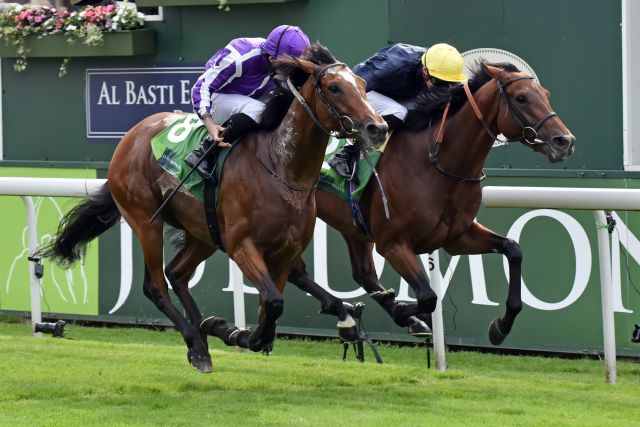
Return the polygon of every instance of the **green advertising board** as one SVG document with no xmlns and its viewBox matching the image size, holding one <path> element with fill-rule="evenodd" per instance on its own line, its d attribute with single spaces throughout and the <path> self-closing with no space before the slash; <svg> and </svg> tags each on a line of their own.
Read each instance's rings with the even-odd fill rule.
<svg viewBox="0 0 640 427">
<path fill-rule="evenodd" d="M 478 220 L 498 233 L 517 239 L 523 248 L 523 309 L 503 347 L 510 348 L 581 352 L 598 352 L 602 345 L 602 328 L 596 226 L 590 211 L 576 211 L 505 209 L 483 209 Z M 66 273 L 46 263 L 43 284 L 43 311 L 68 315 L 92 315 L 99 319 L 121 322 L 169 325 L 168 321 L 142 293 L 143 261 L 136 241 L 124 222 L 102 237 L 99 244 L 92 245 L 84 264 Z M 443 304 L 447 343 L 461 345 L 490 346 L 486 333 L 489 322 L 504 313 L 508 275 L 502 255 L 451 257 L 441 252 L 441 268 L 445 293 Z M 309 271 L 315 279 L 337 296 L 349 302 L 365 301 L 365 320 L 367 329 L 374 338 L 413 341 L 352 281 L 346 245 L 337 232 L 320 223 L 305 256 Z M 640 348 L 629 341 L 633 325 L 640 320 L 640 284 L 634 279 L 640 272 L 640 213 L 613 212 L 617 224 L 612 234 L 614 304 L 616 315 L 617 346 L 621 355 L 640 355 Z M 0 210 L 6 214 L 2 232 L 7 238 L 1 253 L 2 283 L 0 309 L 8 312 L 29 310 L 28 271 L 24 243 L 24 214 L 20 199 L 5 197 L 0 200 Z M 205 315 L 217 315 L 233 320 L 233 281 L 243 280 L 248 325 L 257 323 L 257 290 L 235 274 L 233 265 L 223 253 L 217 253 L 197 269 L 190 283 L 191 291 Z M 281 331 L 335 336 L 336 319 L 318 314 L 319 302 L 290 285 L 285 292 L 285 311 L 278 323 Z M 75 202 L 56 199 L 47 203 L 37 201 L 40 241 L 45 241 L 55 229 L 60 215 Z M 384 286 L 396 289 L 399 301 L 415 301 L 408 286 L 382 258 L 375 255 L 376 267 Z M 547 186 L 576 186 L 573 179 L 489 178 L 490 185 Z M 638 188 L 635 180 L 581 180 L 581 186 L 595 186 L 607 188 Z M 58 170 L 6 169 L 13 176 L 62 176 Z M 86 171 L 65 170 L 64 176 L 85 177 L 92 175 Z M 167 262 L 176 251 L 167 244 L 165 258 Z M 421 257 L 425 270 L 429 264 L 428 255 Z"/>
<path fill-rule="evenodd" d="M 91 72 L 116 75 L 124 68 L 144 73 L 174 68 L 198 70 L 215 51 L 234 37 L 263 35 L 283 22 L 299 25 L 314 39 L 326 44 L 338 59 L 353 66 L 390 42 L 403 42 L 426 46 L 439 42 L 452 43 L 462 52 L 486 48 L 519 58 L 551 93 L 552 106 L 576 137 L 576 153 L 566 162 L 553 164 L 519 144 L 493 149 L 487 161 L 488 185 L 637 188 L 637 173 L 624 171 L 622 113 L 621 5 L 619 1 L 589 0 L 550 1 L 504 0 L 438 2 L 417 0 L 310 0 L 272 3 L 233 4 L 229 13 L 212 6 L 178 5 L 163 8 L 163 20 L 147 23 L 155 35 L 156 53 L 121 57 L 73 57 L 66 77 L 57 78 L 60 58 L 30 58 L 26 72 L 14 73 L 11 59 L 2 58 L 2 153 L 0 176 L 102 178 L 117 142 L 89 138 L 88 102 Z M 596 236 L 593 215 L 586 211 L 482 209 L 477 220 L 499 233 L 517 239 L 523 247 L 523 308 L 503 348 L 582 352 L 594 352 L 602 350 L 602 319 Z M 84 263 L 67 273 L 46 262 L 42 290 L 43 312 L 62 316 L 131 323 L 170 324 L 142 292 L 143 260 L 137 241 L 126 224 L 119 224 L 91 245 Z M 440 257 L 446 291 L 443 301 L 446 338 L 449 344 L 490 346 L 486 333 L 490 321 L 504 313 L 508 282 L 502 255 L 450 257 L 443 253 Z M 311 276 L 347 302 L 364 301 L 366 329 L 376 338 L 412 340 L 353 282 L 346 245 L 338 233 L 319 224 L 313 241 L 304 254 Z M 617 225 L 611 236 L 617 348 L 620 354 L 640 356 L 640 345 L 629 342 L 633 325 L 640 321 L 640 213 L 614 212 Z M 0 196 L 2 246 L 0 250 L 0 311 L 23 314 L 30 309 L 24 211 L 20 198 Z M 233 286 L 242 279 L 224 254 L 218 252 L 197 269 L 189 286 L 204 315 L 217 315 L 233 320 Z M 285 311 L 278 323 L 279 331 L 335 336 L 336 318 L 319 314 L 319 302 L 290 285 L 285 292 Z M 61 216 L 78 201 L 64 198 L 34 198 L 38 212 L 39 242 L 45 242 L 54 233 Z M 376 267 L 386 288 L 394 288 L 402 301 L 412 301 L 414 294 L 386 262 L 376 255 Z M 244 283 L 247 324 L 257 322 L 258 292 L 248 283 Z M 108 126 L 116 119 L 107 111 L 97 119 Z M 108 94 L 116 94 L 117 77 L 111 77 Z M 165 256 L 166 263 L 177 250 L 167 244 Z M 428 255 L 420 257 L 425 266 L 429 265 Z"/>
<path fill-rule="evenodd" d="M 25 206 L 19 196 L 0 196 L 0 210 L 3 219 L 0 225 L 0 234 L 2 238 L 0 249 L 0 309 L 15 311 L 30 311 L 30 296 L 29 255 Z M 45 272 L 41 285 L 41 291 L 43 311 L 76 315 L 98 315 L 98 248 L 94 247 L 86 255 L 83 261 L 70 270 L 63 270 L 49 263 L 45 264 Z M 71 198 L 53 197 L 33 197 L 38 225 L 38 245 L 45 244 L 51 239 L 62 217 L 78 201 Z M 84 170 L 0 167 L 0 176 L 52 178 L 95 178 L 95 170 Z"/>
</svg>

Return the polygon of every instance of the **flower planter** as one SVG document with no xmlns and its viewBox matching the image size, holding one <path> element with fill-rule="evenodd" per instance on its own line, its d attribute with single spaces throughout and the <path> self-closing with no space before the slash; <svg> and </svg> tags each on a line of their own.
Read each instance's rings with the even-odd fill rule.
<svg viewBox="0 0 640 427">
<path fill-rule="evenodd" d="M 136 5 L 139 7 L 175 6 L 218 6 L 219 4 L 217 0 L 135 0 Z M 227 0 L 227 4 L 231 6 L 235 5 L 244 4 L 278 3 L 285 3 L 295 1 L 302 1 L 300 0 Z"/>
<path fill-rule="evenodd" d="M 99 46 L 91 46 L 84 44 L 79 40 L 74 43 L 67 42 L 67 37 L 62 34 L 49 35 L 42 38 L 31 36 L 26 37 L 26 46 L 29 50 L 26 55 L 28 58 L 45 57 L 82 57 L 105 56 L 127 56 L 153 54 L 156 50 L 154 30 L 148 29 L 104 33 L 104 44 Z M 0 40 L 0 57 L 17 57 L 15 49 L 7 45 L 4 40 Z"/>
</svg>

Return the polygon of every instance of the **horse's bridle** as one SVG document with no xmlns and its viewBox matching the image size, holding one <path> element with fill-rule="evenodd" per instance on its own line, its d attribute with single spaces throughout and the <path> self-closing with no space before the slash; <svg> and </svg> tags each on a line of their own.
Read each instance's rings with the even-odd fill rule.
<svg viewBox="0 0 640 427">
<path fill-rule="evenodd" d="M 338 66 L 347 66 L 343 63 L 337 62 L 325 66 L 317 73 L 314 85 L 314 89 L 317 95 L 314 99 L 320 98 L 333 116 L 339 121 L 341 128 L 338 137 L 353 137 L 359 133 L 355 128 L 353 120 L 348 116 L 340 113 L 325 97 L 320 86 L 320 80 L 325 72 L 331 68 Z M 295 87 L 289 78 L 286 83 L 292 93 L 307 112 L 314 123 L 328 135 L 333 134 L 325 128 L 316 116 L 304 98 Z M 315 180 L 311 186 L 301 187 L 286 181 L 277 175 L 272 169 L 267 166 L 261 158 L 257 156 L 259 162 L 271 176 L 290 189 L 299 192 L 309 191 L 316 188 L 319 178 Z"/>
<path fill-rule="evenodd" d="M 546 143 L 538 138 L 538 131 L 543 124 L 551 118 L 558 115 L 552 111 L 546 114 L 538 123 L 533 126 L 527 125 L 527 120 L 517 107 L 513 103 L 507 95 L 505 89 L 514 82 L 525 79 L 535 79 L 531 76 L 520 76 L 509 80 L 502 85 L 496 78 L 499 94 L 501 95 L 516 121 L 522 129 L 522 135 L 518 137 L 504 140 L 498 138 L 492 131 L 481 112 L 472 94 L 467 81 L 463 82 L 464 91 L 471 106 L 478 119 L 481 123 L 485 131 L 492 140 L 502 142 L 506 144 L 517 141 L 523 141 L 530 145 L 538 145 Z M 439 162 L 439 152 L 444 136 L 445 123 L 450 104 L 450 101 L 445 109 L 436 141 L 434 150 L 429 152 L 429 160 L 433 165 L 441 174 L 466 182 L 476 183 L 480 182 L 486 178 L 484 171 L 480 177 L 463 177 L 445 171 Z"/>
<path fill-rule="evenodd" d="M 352 138 L 360 132 L 355 127 L 353 120 L 348 116 L 339 112 L 326 98 L 320 86 L 320 81 L 326 71 L 334 67 L 341 66 L 346 66 L 346 64 L 339 62 L 324 66 L 317 74 L 314 84 L 314 90 L 317 96 L 313 99 L 315 105 L 315 99 L 319 98 L 327 108 L 333 117 L 337 119 L 340 124 L 341 129 L 337 137 L 348 137 Z M 302 105 L 316 125 L 326 133 L 331 136 L 332 134 L 319 120 L 304 98 L 294 86 L 290 79 L 286 79 L 288 87 L 297 100 Z"/>
<path fill-rule="evenodd" d="M 471 106 L 484 128 L 487 134 L 494 140 L 506 143 L 522 141 L 530 145 L 540 145 L 546 143 L 538 138 L 538 131 L 546 121 L 553 117 L 557 117 L 557 113 L 551 111 L 544 116 L 538 123 L 533 126 L 527 124 L 527 120 L 521 112 L 507 95 L 506 88 L 514 82 L 525 79 L 535 79 L 531 76 L 520 76 L 510 79 L 502 85 L 496 78 L 496 83 L 498 87 L 499 94 L 501 95 L 516 121 L 522 129 L 522 135 L 518 137 L 504 140 L 498 138 L 491 130 L 479 109 L 470 90 L 467 82 L 464 82 L 464 89 Z"/>
</svg>

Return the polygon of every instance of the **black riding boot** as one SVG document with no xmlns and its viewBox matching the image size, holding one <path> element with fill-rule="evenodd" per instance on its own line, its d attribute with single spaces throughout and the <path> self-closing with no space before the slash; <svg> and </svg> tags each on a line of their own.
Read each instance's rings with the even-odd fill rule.
<svg viewBox="0 0 640 427">
<path fill-rule="evenodd" d="M 226 129 L 221 135 L 226 143 L 233 143 L 249 132 L 257 128 L 258 124 L 249 116 L 243 113 L 236 113 L 229 118 L 222 126 Z"/>
<path fill-rule="evenodd" d="M 394 130 L 395 129 L 402 125 L 403 121 L 397 117 L 393 115 L 388 115 L 382 116 L 382 117 L 386 122 L 388 125 L 388 131 Z"/>
<path fill-rule="evenodd" d="M 222 126 L 226 128 L 221 134 L 225 142 L 232 143 L 248 132 L 256 128 L 259 125 L 251 118 L 243 113 L 238 113 L 231 116 Z M 203 157 L 213 142 L 208 135 L 194 151 L 189 154 L 184 162 L 193 168 L 202 156 Z M 216 160 L 211 157 L 211 153 L 216 150 L 211 150 L 207 156 L 198 166 L 197 173 L 203 177 L 208 178 L 212 175 Z"/>
<path fill-rule="evenodd" d="M 212 173 L 214 164 L 210 160 L 210 154 L 213 150 L 206 152 L 214 142 L 208 134 L 205 139 L 201 141 L 197 148 L 190 153 L 185 159 L 185 163 L 193 169 L 197 163 L 198 165 L 196 172 L 204 178 L 209 178 Z M 198 161 L 206 155 L 207 155 L 199 164 Z"/>
<path fill-rule="evenodd" d="M 355 162 L 360 152 L 361 145 L 357 143 L 345 144 L 341 149 L 337 151 L 331 159 L 329 159 L 328 164 L 341 176 L 348 180 L 353 179 L 355 171 Z"/>
</svg>

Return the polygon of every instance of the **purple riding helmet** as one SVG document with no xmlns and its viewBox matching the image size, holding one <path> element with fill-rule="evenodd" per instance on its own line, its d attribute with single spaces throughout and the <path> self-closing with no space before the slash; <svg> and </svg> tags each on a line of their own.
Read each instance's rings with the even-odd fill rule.
<svg viewBox="0 0 640 427">
<path fill-rule="evenodd" d="M 266 39 L 263 45 L 263 51 L 273 57 L 276 58 L 282 55 L 289 55 L 295 57 L 300 57 L 309 45 L 309 40 L 306 34 L 297 26 L 281 25 L 272 30 Z"/>
</svg>

